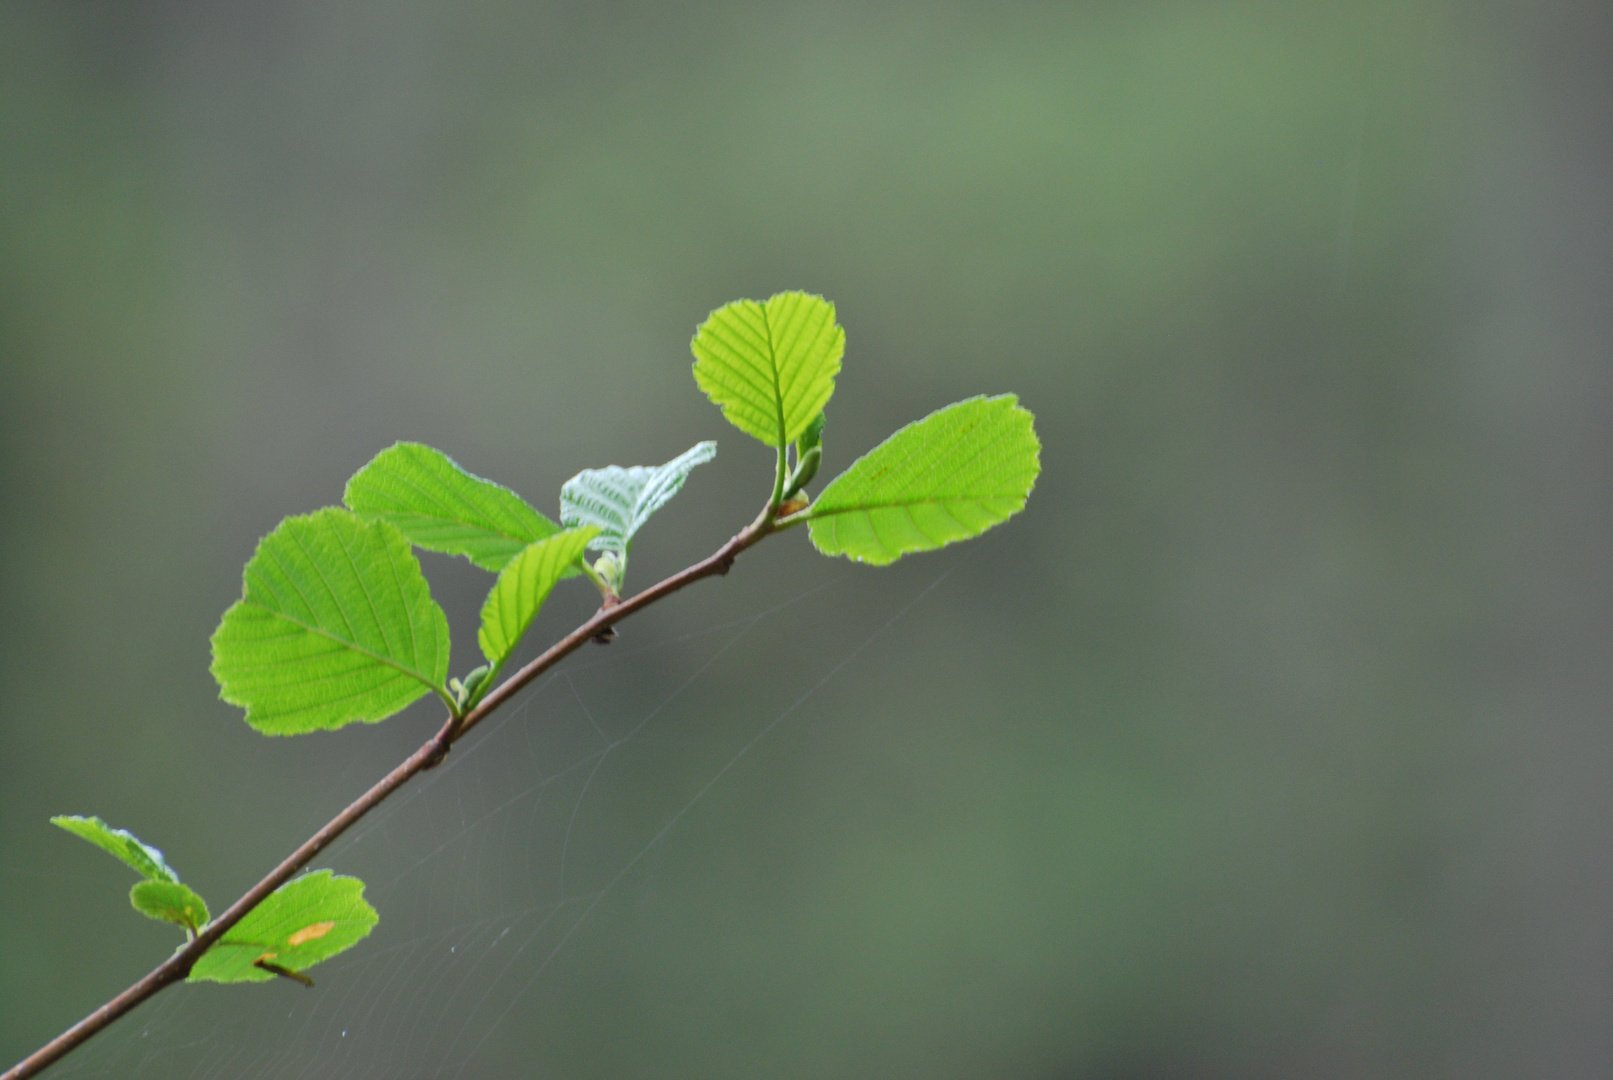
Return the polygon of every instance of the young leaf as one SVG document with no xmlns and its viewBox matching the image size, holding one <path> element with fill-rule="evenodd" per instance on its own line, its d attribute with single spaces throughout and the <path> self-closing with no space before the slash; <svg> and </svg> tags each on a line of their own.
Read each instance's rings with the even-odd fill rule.
<svg viewBox="0 0 1613 1080">
<path fill-rule="evenodd" d="M 637 466 L 626 468 L 615 466 L 581 472 L 566 482 L 561 491 L 561 521 L 566 526 L 594 526 L 599 534 L 587 545 L 594 550 L 626 554 L 636 533 L 651 515 L 667 503 L 681 488 L 692 469 L 713 459 L 716 453 L 716 442 L 703 441 L 670 462 L 657 467 Z"/>
<path fill-rule="evenodd" d="M 782 448 L 802 434 L 823 409 L 832 394 L 844 350 L 845 332 L 835 321 L 835 307 L 821 297 L 796 291 L 777 294 L 764 303 L 748 300 L 736 301 L 714 311 L 698 329 L 690 347 L 696 359 L 693 369 L 697 384 L 735 426 L 768 445 Z"/>
<path fill-rule="evenodd" d="M 262 540 L 244 572 L 244 598 L 227 610 L 212 638 L 212 670 L 225 701 L 247 708 L 246 722 L 265 734 L 282 735 L 337 728 L 354 721 L 377 722 L 399 711 L 429 691 L 441 691 L 449 664 L 449 633 L 445 615 L 433 599 L 409 544 L 395 526 L 381 520 L 367 523 L 348 511 L 329 507 L 310 515 L 288 518 Z"/>
<path fill-rule="evenodd" d="M 195 934 L 207 923 L 210 917 L 206 904 L 193 890 L 178 882 L 148 880 L 137 883 L 132 889 L 130 895 L 131 903 L 136 910 L 150 918 L 175 923 Z"/>
<path fill-rule="evenodd" d="M 51 823 L 101 848 L 130 866 L 148 880 L 161 882 L 178 883 L 180 878 L 166 863 L 160 850 L 143 843 L 126 830 L 112 828 L 96 816 L 59 815 L 51 818 Z"/>
<path fill-rule="evenodd" d="M 797 442 L 797 454 L 804 454 L 813 448 L 821 446 L 823 430 L 825 426 L 826 418 L 824 413 L 819 413 L 802 433 Z"/>
<path fill-rule="evenodd" d="M 452 555 L 462 555 L 478 566 L 496 573 L 527 545 L 559 531 L 556 525 L 507 488 L 469 473 L 442 452 L 421 444 L 401 442 L 381 452 L 347 482 L 344 504 L 367 520 L 385 520 L 396 526 L 415 546 Z"/>
<path fill-rule="evenodd" d="M 504 568 L 484 603 L 478 639 L 483 652 L 496 672 L 514 649 L 565 569 L 580 556 L 599 531 L 591 525 L 559 533 L 530 545 Z"/>
<path fill-rule="evenodd" d="M 363 899 L 364 883 L 356 878 L 335 875 L 323 869 L 282 885 L 204 954 L 190 971 L 189 981 L 243 982 L 268 980 L 277 976 L 272 969 L 258 965 L 262 962 L 296 974 L 343 951 L 365 937 L 379 920 L 375 909 Z"/>
<path fill-rule="evenodd" d="M 888 564 L 905 553 L 933 549 L 977 535 L 1022 509 L 1039 472 L 1039 443 L 1033 429 L 1033 415 L 1018 405 L 1015 395 L 971 398 L 940 410 L 897 431 L 829 484 L 805 513 L 813 543 L 822 553 L 874 564 Z"/>
</svg>

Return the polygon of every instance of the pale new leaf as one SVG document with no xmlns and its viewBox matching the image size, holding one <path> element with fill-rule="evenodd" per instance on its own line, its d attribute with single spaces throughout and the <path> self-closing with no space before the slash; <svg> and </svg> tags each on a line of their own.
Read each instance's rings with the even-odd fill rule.
<svg viewBox="0 0 1613 1080">
<path fill-rule="evenodd" d="M 594 550 L 627 554 L 634 536 L 652 515 L 676 495 L 693 469 L 715 458 L 716 442 L 703 441 L 671 461 L 659 466 L 610 467 L 583 471 L 565 483 L 561 492 L 561 521 L 566 526 L 594 526 L 599 532 L 588 546 Z"/>
</svg>

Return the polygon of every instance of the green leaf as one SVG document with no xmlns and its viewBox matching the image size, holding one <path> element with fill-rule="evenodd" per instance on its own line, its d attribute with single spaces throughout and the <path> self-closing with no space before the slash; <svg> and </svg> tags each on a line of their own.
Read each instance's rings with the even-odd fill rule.
<svg viewBox="0 0 1613 1080">
<path fill-rule="evenodd" d="M 395 525 L 416 547 L 466 557 L 476 565 L 495 573 L 529 544 L 559 531 L 557 526 L 509 489 L 467 472 L 443 453 L 423 444 L 400 442 L 383 451 L 349 480 L 343 499 L 347 506 L 367 520 L 385 520 Z"/>
<path fill-rule="evenodd" d="M 189 981 L 244 982 L 274 979 L 276 973 L 258 965 L 261 960 L 296 974 L 343 951 L 368 935 L 379 919 L 375 909 L 363 899 L 364 883 L 356 878 L 334 875 L 327 869 L 297 878 L 277 889 L 201 957 L 189 973 Z"/>
<path fill-rule="evenodd" d="M 428 692 L 441 690 L 449 664 L 449 633 L 445 615 L 432 598 L 417 560 L 401 532 L 387 521 L 365 522 L 346 510 L 327 508 L 310 515 L 287 518 L 261 542 L 244 571 L 244 598 L 227 610 L 212 638 L 212 670 L 225 701 L 247 708 L 246 722 L 265 734 L 293 734 L 340 727 L 353 721 L 376 722 L 394 714 Z"/>
<path fill-rule="evenodd" d="M 598 530 L 592 525 L 560 533 L 530 545 L 504 568 L 484 603 L 478 639 L 484 654 L 496 671 L 514 649 L 560 577 L 563 569 L 580 557 Z"/>
<path fill-rule="evenodd" d="M 581 472 L 566 482 L 561 491 L 561 521 L 566 526 L 594 526 L 599 534 L 587 545 L 594 550 L 626 554 L 636 533 L 652 515 L 678 493 L 692 469 L 713 459 L 716 454 L 716 442 L 703 441 L 673 460 L 657 467 L 637 466 L 626 468 L 615 466 Z"/>
<path fill-rule="evenodd" d="M 764 303 L 748 300 L 736 301 L 714 311 L 698 329 L 690 347 L 696 359 L 693 369 L 697 384 L 724 413 L 729 422 L 768 445 L 782 448 L 804 432 L 830 399 L 844 350 L 845 332 L 835 321 L 835 307 L 821 297 L 796 291 L 777 294 Z"/>
<path fill-rule="evenodd" d="M 142 881 L 133 886 L 130 895 L 131 903 L 136 910 L 153 919 L 175 923 L 195 934 L 207 923 L 210 917 L 207 906 L 200 896 L 186 886 L 175 881 Z"/>
<path fill-rule="evenodd" d="M 874 564 L 887 564 L 906 553 L 933 549 L 980 534 L 1022 509 L 1039 473 L 1039 442 L 1034 432 L 1032 414 L 1018 405 L 1015 395 L 968 398 L 900 429 L 831 482 L 806 512 L 813 543 L 822 553 Z"/>
<path fill-rule="evenodd" d="M 101 848 L 127 864 L 147 879 L 160 882 L 179 883 L 179 876 L 166 863 L 160 850 L 146 844 L 125 830 L 112 828 L 96 816 L 59 815 L 51 818 L 51 823 Z"/>
</svg>

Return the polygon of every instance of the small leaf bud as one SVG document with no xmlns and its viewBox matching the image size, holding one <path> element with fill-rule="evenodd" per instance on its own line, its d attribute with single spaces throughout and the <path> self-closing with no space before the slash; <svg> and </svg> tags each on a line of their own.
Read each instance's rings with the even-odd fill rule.
<svg viewBox="0 0 1613 1080">
<path fill-rule="evenodd" d="M 794 471 L 791 476 L 783 494 L 786 500 L 792 499 L 816 474 L 820 464 L 822 455 L 821 446 L 814 446 L 801 456 Z"/>
<path fill-rule="evenodd" d="M 605 551 L 592 566 L 596 574 L 614 591 L 620 590 L 625 569 L 625 562 L 617 553 L 610 551 Z"/>
<path fill-rule="evenodd" d="M 474 669 L 465 676 L 464 681 L 452 677 L 448 682 L 448 686 L 454 697 L 456 704 L 461 708 L 475 700 L 479 689 L 491 670 L 490 665 L 484 664 Z"/>
<path fill-rule="evenodd" d="M 806 452 L 820 445 L 825 424 L 825 414 L 820 412 L 808 426 L 797 441 L 796 446 L 798 456 L 804 456 Z"/>
</svg>

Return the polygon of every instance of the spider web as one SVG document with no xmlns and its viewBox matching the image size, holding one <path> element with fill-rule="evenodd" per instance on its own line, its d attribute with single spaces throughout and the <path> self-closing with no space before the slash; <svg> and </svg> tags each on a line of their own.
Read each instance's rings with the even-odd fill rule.
<svg viewBox="0 0 1613 1080">
<path fill-rule="evenodd" d="M 681 831 L 724 829 L 722 811 L 698 825 L 691 822 L 756 751 L 848 671 L 872 665 L 874 646 L 961 565 L 967 554 L 911 590 L 894 612 L 839 638 L 839 647 L 810 649 L 810 662 L 786 658 L 810 622 L 841 625 L 854 583 L 818 585 L 752 614 L 637 644 L 640 622 L 610 650 L 583 652 L 532 685 L 457 748 L 447 761 L 375 811 L 315 861 L 362 878 L 382 921 L 367 941 L 314 969 L 315 991 L 280 981 L 253 987 L 175 986 L 58 1064 L 51 1075 L 93 1077 L 430 1077 L 453 1078 L 574 1072 L 575 1061 L 557 1068 L 568 1024 L 598 1024 L 569 1007 L 570 992 L 624 975 L 611 941 L 638 936 Z M 734 672 L 774 675 L 772 699 L 734 706 Z"/>
</svg>

